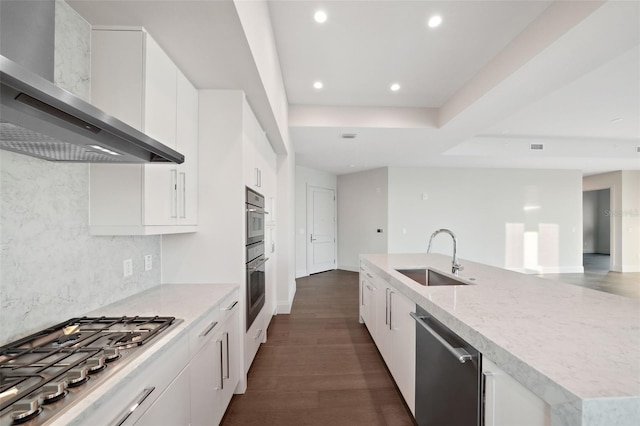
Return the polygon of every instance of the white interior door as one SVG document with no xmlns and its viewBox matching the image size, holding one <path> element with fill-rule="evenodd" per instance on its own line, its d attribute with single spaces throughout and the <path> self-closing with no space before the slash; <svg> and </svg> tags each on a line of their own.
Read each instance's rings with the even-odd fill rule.
<svg viewBox="0 0 640 426">
<path fill-rule="evenodd" d="M 318 273 L 336 268 L 336 261 L 335 256 L 336 250 L 335 231 L 336 227 L 335 214 L 335 194 L 334 190 L 330 189 L 308 186 L 307 197 L 307 270 L 308 274 Z"/>
</svg>

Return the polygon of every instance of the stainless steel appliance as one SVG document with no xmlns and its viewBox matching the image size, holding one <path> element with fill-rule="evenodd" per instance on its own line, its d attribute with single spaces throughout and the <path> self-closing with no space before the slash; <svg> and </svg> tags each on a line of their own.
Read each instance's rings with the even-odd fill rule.
<svg viewBox="0 0 640 426">
<path fill-rule="evenodd" d="M 54 419 L 114 373 L 144 349 L 147 343 L 179 321 L 172 317 L 84 317 L 74 318 L 11 343 L 0 348 L 0 426 L 22 424 L 30 426 L 42 425 Z"/>
<path fill-rule="evenodd" d="M 0 148 L 51 161 L 112 163 L 183 162 L 184 156 L 57 86 L 53 83 L 54 61 L 54 46 L 55 0 L 37 1 L 1 0 L 0 5 Z"/>
<path fill-rule="evenodd" d="M 265 302 L 265 264 L 268 259 L 264 253 L 264 228 L 265 222 L 264 218 L 266 213 L 264 209 L 265 201 L 262 195 L 246 187 L 246 286 L 247 314 L 246 329 L 248 330 L 263 307 Z"/>
<path fill-rule="evenodd" d="M 264 305 L 265 301 L 265 264 L 268 259 L 264 254 L 264 243 L 260 242 L 246 247 L 247 255 L 246 273 L 247 311 L 247 324 L 246 329 L 248 330 Z"/>
<path fill-rule="evenodd" d="M 481 369 L 481 354 L 474 348 L 430 315 L 427 311 L 418 306 L 416 312 L 410 314 L 417 321 L 416 334 L 416 376 L 415 417 L 419 426 L 465 426 L 480 425 L 483 417 Z"/>
<path fill-rule="evenodd" d="M 246 245 L 264 241 L 265 229 L 265 215 L 267 214 L 264 208 L 265 206 L 265 200 L 262 195 L 248 188 L 246 190 Z"/>
</svg>

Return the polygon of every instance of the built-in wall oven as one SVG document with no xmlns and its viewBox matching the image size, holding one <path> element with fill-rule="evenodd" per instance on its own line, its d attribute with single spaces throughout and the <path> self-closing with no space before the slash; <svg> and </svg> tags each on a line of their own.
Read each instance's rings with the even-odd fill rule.
<svg viewBox="0 0 640 426">
<path fill-rule="evenodd" d="M 249 329 L 263 307 L 265 302 L 265 263 L 269 259 L 265 257 L 264 246 L 264 226 L 265 222 L 264 197 L 260 194 L 248 188 L 246 188 L 246 286 L 247 314 L 246 329 Z"/>
<path fill-rule="evenodd" d="M 248 188 L 246 190 L 246 245 L 248 245 L 260 242 L 264 242 L 265 228 L 265 200 L 262 195 Z"/>
</svg>

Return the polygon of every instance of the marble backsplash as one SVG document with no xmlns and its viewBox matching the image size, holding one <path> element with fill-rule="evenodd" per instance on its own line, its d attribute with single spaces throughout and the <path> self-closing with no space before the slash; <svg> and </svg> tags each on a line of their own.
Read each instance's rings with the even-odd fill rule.
<svg viewBox="0 0 640 426">
<path fill-rule="evenodd" d="M 50 162 L 0 150 L 0 345 L 29 334 L 39 329 L 68 319 L 160 284 L 161 240 L 159 236 L 143 237 L 97 237 L 89 235 L 89 166 L 85 164 L 71 164 Z M 90 98 L 90 25 L 63 1 L 57 0 L 56 5 L 56 84 L 86 99 Z M 133 259 L 133 275 L 123 279 L 123 263 L 125 259 Z M 144 273 L 144 255 L 153 255 L 153 269 Z"/>
</svg>

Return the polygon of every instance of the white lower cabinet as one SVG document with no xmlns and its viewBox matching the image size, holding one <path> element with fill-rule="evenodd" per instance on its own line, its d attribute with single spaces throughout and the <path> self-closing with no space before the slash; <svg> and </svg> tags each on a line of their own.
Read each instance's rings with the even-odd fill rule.
<svg viewBox="0 0 640 426">
<path fill-rule="evenodd" d="M 376 335 L 376 320 L 375 316 L 376 290 L 377 290 L 375 286 L 373 276 L 365 271 L 361 273 L 360 279 L 361 287 L 361 298 L 360 315 L 363 322 L 369 331 L 369 332 L 372 337 Z"/>
<path fill-rule="evenodd" d="M 141 426 L 187 426 L 191 423 L 190 408 L 190 384 L 189 369 L 184 369 L 178 376 L 142 416 L 135 424 Z"/>
<path fill-rule="evenodd" d="M 231 399 L 239 380 L 239 367 L 238 363 L 239 353 L 238 338 L 239 324 L 238 303 L 237 299 L 226 305 L 222 304 L 219 320 L 206 327 L 200 334 L 204 341 L 200 344 L 200 348 L 189 364 L 190 378 L 190 399 L 191 423 L 194 426 L 219 424 Z"/>
<path fill-rule="evenodd" d="M 548 426 L 550 422 L 550 406 L 501 369 L 497 365 L 487 358 L 483 356 L 482 365 L 482 371 L 485 382 L 485 426 Z"/>
<path fill-rule="evenodd" d="M 245 363 L 244 368 L 247 373 L 259 348 L 260 344 L 266 342 L 266 334 L 271 316 L 266 309 L 263 308 L 245 334 Z"/>
<path fill-rule="evenodd" d="M 415 322 L 409 314 L 415 311 L 415 304 L 395 288 L 362 265 L 360 274 L 361 290 L 361 316 L 396 383 L 412 413 L 415 413 Z"/>
</svg>

